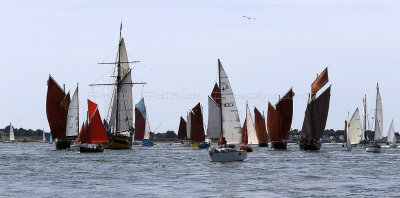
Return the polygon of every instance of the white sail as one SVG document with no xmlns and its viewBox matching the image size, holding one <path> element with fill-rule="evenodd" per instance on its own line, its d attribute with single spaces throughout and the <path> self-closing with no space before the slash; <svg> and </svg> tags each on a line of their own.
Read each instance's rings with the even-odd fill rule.
<svg viewBox="0 0 400 198">
<path fill-rule="evenodd" d="M 42 134 L 43 138 L 42 136 L 43 140 L 41 141 L 46 142 L 45 133 L 43 128 L 43 133 Z"/>
<path fill-rule="evenodd" d="M 248 144 L 257 144 L 259 143 L 256 132 L 252 117 L 248 104 L 246 104 L 246 128 L 248 140 Z"/>
<path fill-rule="evenodd" d="M 220 108 L 214 100 L 209 96 L 208 99 L 208 119 L 207 136 L 210 138 L 218 138 L 220 137 L 221 125 L 221 112 Z"/>
<path fill-rule="evenodd" d="M 396 144 L 397 139 L 395 134 L 394 131 L 394 126 L 393 119 L 389 128 L 387 142 L 391 144 Z"/>
<path fill-rule="evenodd" d="M 10 126 L 9 139 L 11 141 L 15 141 L 14 130 L 12 125 L 10 122 Z"/>
<path fill-rule="evenodd" d="M 379 90 L 379 87 L 377 83 L 377 89 L 376 102 L 375 119 L 375 135 L 374 139 L 377 140 L 381 139 L 383 134 L 383 115 L 382 102 Z"/>
<path fill-rule="evenodd" d="M 347 147 L 353 147 L 351 146 L 352 142 L 351 144 L 351 139 L 350 134 L 348 129 L 347 133 L 346 146 Z M 357 144 L 359 143 L 358 141 Z"/>
<path fill-rule="evenodd" d="M 366 118 L 366 98 L 364 98 L 363 101 L 363 117 L 362 128 L 362 132 L 361 139 L 364 140 L 365 138 L 365 133 L 367 129 L 366 122 L 367 121 Z"/>
<path fill-rule="evenodd" d="M 187 117 L 187 139 L 189 139 L 190 141 L 191 135 L 191 110 L 189 110 Z"/>
<path fill-rule="evenodd" d="M 78 91 L 78 87 L 77 87 L 72 97 L 72 99 L 69 106 L 67 120 L 66 136 L 78 136 L 79 130 L 79 108 Z"/>
<path fill-rule="evenodd" d="M 241 130 L 240 122 L 237 108 L 233 92 L 231 88 L 229 80 L 227 74 L 219 61 L 219 72 L 221 95 L 222 120 L 223 136 L 225 137 L 228 144 L 238 144 L 242 143 Z"/>
<path fill-rule="evenodd" d="M 362 139 L 362 134 L 363 134 L 361 126 L 360 116 L 358 108 L 357 108 L 354 113 L 348 124 L 348 134 L 347 136 L 350 141 L 351 144 L 358 144 Z"/>
<path fill-rule="evenodd" d="M 123 79 L 127 73 L 128 73 L 130 69 L 129 65 L 128 61 L 129 62 L 125 45 L 124 40 L 124 38 L 122 38 L 120 42 L 119 52 L 120 68 L 120 79 Z"/>
</svg>

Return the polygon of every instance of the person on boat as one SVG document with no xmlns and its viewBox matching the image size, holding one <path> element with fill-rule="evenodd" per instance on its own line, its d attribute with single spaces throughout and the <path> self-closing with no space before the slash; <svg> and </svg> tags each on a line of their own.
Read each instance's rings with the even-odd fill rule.
<svg viewBox="0 0 400 198">
<path fill-rule="evenodd" d="M 225 137 L 221 137 L 219 143 L 219 147 L 221 148 L 225 148 L 227 143 L 227 142 Z"/>
</svg>

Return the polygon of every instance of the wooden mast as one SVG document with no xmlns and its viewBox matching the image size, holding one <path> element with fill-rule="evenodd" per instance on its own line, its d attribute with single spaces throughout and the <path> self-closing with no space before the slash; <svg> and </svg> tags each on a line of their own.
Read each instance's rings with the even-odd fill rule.
<svg viewBox="0 0 400 198">
<path fill-rule="evenodd" d="M 119 93 L 120 75 L 120 55 L 121 41 L 122 35 L 121 37 L 122 27 L 122 22 L 121 20 L 120 31 L 119 40 L 118 55 L 117 70 L 117 74 L 116 87 L 117 85 L 116 92 L 116 97 L 114 99 L 118 100 L 116 102 L 116 122 L 115 133 L 116 135 L 118 131 L 119 119 L 119 114 L 118 110 L 119 106 Z"/>
</svg>

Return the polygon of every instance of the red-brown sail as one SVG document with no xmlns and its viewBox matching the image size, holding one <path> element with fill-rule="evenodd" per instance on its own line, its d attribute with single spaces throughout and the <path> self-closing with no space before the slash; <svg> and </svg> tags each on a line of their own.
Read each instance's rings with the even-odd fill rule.
<svg viewBox="0 0 400 198">
<path fill-rule="evenodd" d="M 185 140 L 187 137 L 187 124 L 185 120 L 184 120 L 182 116 L 180 119 L 180 122 L 178 132 L 178 139 Z"/>
<path fill-rule="evenodd" d="M 70 102 L 70 95 L 65 93 L 64 91 L 51 76 L 49 76 L 48 83 L 48 87 L 46 101 L 46 111 L 47 117 L 52 134 L 52 138 L 64 139 L 66 134 L 66 129 L 68 109 Z"/>
<path fill-rule="evenodd" d="M 106 131 L 102 122 L 98 108 L 96 108 L 92 116 L 88 125 L 84 129 L 80 135 L 80 142 L 83 143 L 93 144 L 96 143 L 102 143 L 109 142 L 109 140 Z M 88 101 L 88 105 L 90 109 L 90 105 L 94 105 L 98 105 L 94 103 L 89 100 Z"/>
<path fill-rule="evenodd" d="M 241 130 L 242 134 L 242 143 L 247 144 L 248 142 L 247 129 L 247 125 L 246 123 L 247 119 L 245 119 L 243 126 Z"/>
<path fill-rule="evenodd" d="M 190 136 L 191 134 L 190 140 L 198 142 L 204 141 L 205 139 L 205 133 L 203 123 L 203 119 L 201 107 L 199 102 L 192 110 L 191 115 L 191 127 Z"/>
<path fill-rule="evenodd" d="M 317 78 L 312 84 L 311 87 L 311 98 L 315 96 L 318 91 L 329 81 L 328 74 L 328 68 L 325 68 L 325 69 Z"/>
<path fill-rule="evenodd" d="M 215 83 L 215 85 L 213 89 L 211 94 L 211 98 L 215 101 L 218 106 L 221 106 L 221 102 L 220 91 L 219 87 L 217 83 Z"/>
<path fill-rule="evenodd" d="M 138 108 L 136 106 L 135 108 L 135 128 L 134 139 L 140 141 L 144 139 L 145 127 L 145 120 L 142 114 Z"/>
<path fill-rule="evenodd" d="M 94 113 L 97 108 L 98 105 L 95 103 L 89 100 L 88 101 L 88 105 L 89 119 L 91 119 Z"/>
<path fill-rule="evenodd" d="M 255 126 L 257 137 L 259 141 L 260 142 L 264 142 L 264 143 L 268 142 L 268 137 L 266 129 L 265 121 L 264 117 L 259 111 L 256 107 L 254 110 L 255 118 Z"/>
<path fill-rule="evenodd" d="M 288 139 L 289 135 L 289 133 L 292 121 L 293 109 L 293 97 L 294 93 L 291 88 L 278 102 L 275 106 L 275 109 L 269 102 L 268 106 L 267 121 L 267 125 L 270 138 L 271 141 L 277 141 L 284 140 Z"/>
<path fill-rule="evenodd" d="M 82 136 L 86 133 L 83 133 L 86 131 L 88 123 L 87 124 L 87 120 L 85 123 L 83 123 L 81 128 L 77 139 L 76 138 L 76 142 L 80 142 L 87 136 Z M 86 141 L 85 139 L 84 141 Z"/>
</svg>

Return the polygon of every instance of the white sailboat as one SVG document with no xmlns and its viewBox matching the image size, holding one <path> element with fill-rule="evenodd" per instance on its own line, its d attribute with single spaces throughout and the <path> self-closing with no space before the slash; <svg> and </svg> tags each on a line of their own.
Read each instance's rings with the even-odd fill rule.
<svg viewBox="0 0 400 198">
<path fill-rule="evenodd" d="M 392 125 L 390 125 L 388 133 L 387 143 L 389 146 L 389 148 L 397 148 L 397 143 L 396 145 L 397 140 L 394 130 L 394 123 L 393 118 L 391 124 Z"/>
<path fill-rule="evenodd" d="M 44 129 L 43 128 L 42 138 L 42 142 L 45 143 L 46 142 L 45 133 Z"/>
<path fill-rule="evenodd" d="M 376 142 L 382 138 L 383 128 L 383 117 L 382 102 L 379 90 L 379 86 L 377 83 L 376 107 L 375 114 L 375 133 L 374 140 L 370 142 L 366 149 L 367 152 L 381 153 L 381 146 Z"/>
<path fill-rule="evenodd" d="M 242 140 L 240 122 L 237 108 L 233 92 L 230 85 L 228 77 L 225 72 L 219 59 L 218 61 L 219 81 L 221 101 L 221 128 L 220 135 L 221 141 L 219 147 L 215 148 L 210 147 L 209 152 L 212 161 L 217 162 L 242 161 L 247 157 L 247 152 L 234 147 L 233 145 L 241 144 Z"/>
<path fill-rule="evenodd" d="M 12 125 L 11 122 L 9 126 L 10 126 L 9 137 L 9 141 L 5 141 L 5 143 L 13 143 L 17 141 L 15 141 L 14 130 Z"/>
<path fill-rule="evenodd" d="M 72 99 L 69 106 L 67 118 L 66 137 L 76 139 L 79 133 L 79 105 L 78 88 L 78 84 L 77 87 L 72 97 Z M 70 145 L 70 150 L 73 151 L 79 151 L 79 145 L 74 142 L 74 144 Z"/>
<path fill-rule="evenodd" d="M 360 118 L 359 109 L 357 108 L 353 114 L 348 124 L 348 131 L 347 138 L 350 142 L 350 144 L 356 146 L 362 139 L 362 135 L 363 135 Z"/>
</svg>

